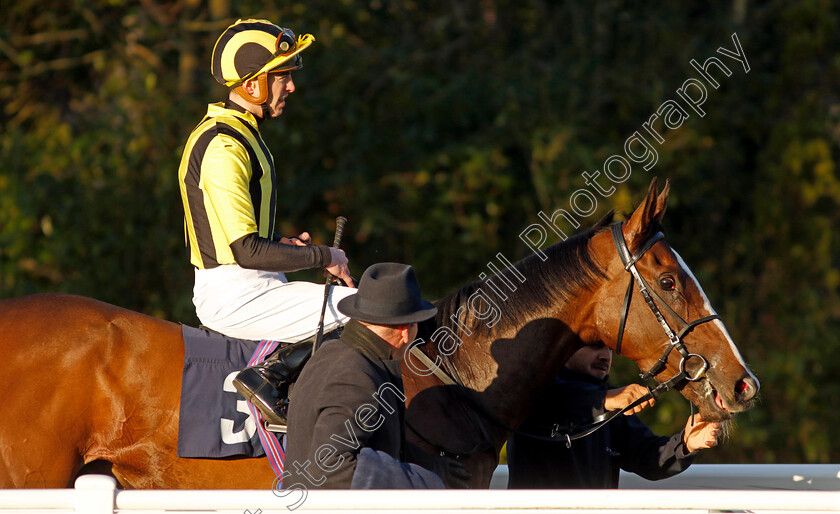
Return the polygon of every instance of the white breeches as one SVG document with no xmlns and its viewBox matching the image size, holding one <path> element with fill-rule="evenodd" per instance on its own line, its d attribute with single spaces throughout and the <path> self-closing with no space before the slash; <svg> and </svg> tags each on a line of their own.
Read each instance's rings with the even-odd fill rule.
<svg viewBox="0 0 840 514">
<path fill-rule="evenodd" d="M 324 298 L 325 285 L 301 281 L 289 282 L 283 273 L 244 269 L 236 265 L 224 265 L 213 269 L 195 270 L 194 302 L 199 320 L 204 326 L 232 337 L 255 340 L 265 339 L 294 342 L 310 337 L 316 333 Z M 349 317 L 339 313 L 335 306 L 342 298 L 355 293 L 356 289 L 340 286 L 332 286 L 324 317 L 324 328 L 325 332 L 348 321 Z"/>
</svg>

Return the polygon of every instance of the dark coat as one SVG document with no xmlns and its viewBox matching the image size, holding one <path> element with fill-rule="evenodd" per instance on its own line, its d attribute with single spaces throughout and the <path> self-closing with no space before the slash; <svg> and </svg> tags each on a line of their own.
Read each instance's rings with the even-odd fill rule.
<svg viewBox="0 0 840 514">
<path fill-rule="evenodd" d="M 567 449 L 565 443 L 542 441 L 515 434 L 508 441 L 507 450 L 509 473 L 509 488 L 618 488 L 619 469 L 637 474 L 649 480 L 663 479 L 680 473 L 692 463 L 697 452 L 688 453 L 683 441 L 683 431 L 671 437 L 657 436 L 634 415 L 628 416 L 620 415 L 601 429 L 588 436 L 573 442 L 571 449 Z M 591 423 L 595 416 L 602 414 L 608 383 L 602 380 L 564 368 L 553 384 L 540 397 L 534 407 L 519 431 L 549 436 L 554 422 L 566 427 L 572 423 L 578 426 Z"/>
<path fill-rule="evenodd" d="M 399 461 L 404 461 L 405 446 L 404 428 L 405 408 L 399 360 L 390 359 L 391 348 L 385 341 L 356 321 L 351 320 L 346 326 L 340 339 L 324 343 L 305 366 L 291 393 L 288 420 L 285 469 L 292 474 L 284 479 L 284 487 L 289 488 L 298 483 L 308 488 L 350 488 L 359 453 L 364 448 L 380 451 Z"/>
</svg>

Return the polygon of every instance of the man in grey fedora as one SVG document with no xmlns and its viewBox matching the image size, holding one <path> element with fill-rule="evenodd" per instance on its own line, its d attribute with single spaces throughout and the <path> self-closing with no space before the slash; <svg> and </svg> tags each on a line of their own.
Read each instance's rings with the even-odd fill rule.
<svg viewBox="0 0 840 514">
<path fill-rule="evenodd" d="M 326 342 L 312 357 L 304 368 L 291 393 L 288 417 L 284 488 L 424 488 L 444 487 L 439 478 L 425 469 L 433 469 L 451 485 L 465 487 L 469 473 L 460 463 L 431 456 L 414 447 L 406 447 L 404 423 L 405 409 L 400 363 L 405 350 L 417 335 L 417 323 L 433 317 L 438 309 L 423 298 L 412 266 L 396 263 L 379 263 L 371 266 L 364 272 L 356 293 L 341 300 L 336 308 L 351 318 L 339 339 Z M 417 462 L 422 468 L 405 462 Z"/>
</svg>

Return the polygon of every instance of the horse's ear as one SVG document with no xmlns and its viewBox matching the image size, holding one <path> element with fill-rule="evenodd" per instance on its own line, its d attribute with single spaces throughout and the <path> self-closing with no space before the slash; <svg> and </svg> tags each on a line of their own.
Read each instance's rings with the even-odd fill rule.
<svg viewBox="0 0 840 514">
<path fill-rule="evenodd" d="M 663 190 L 657 195 L 657 179 L 653 178 L 644 200 L 634 212 L 624 226 L 624 234 L 629 248 L 632 253 L 643 244 L 660 229 L 661 222 L 667 206 L 667 202 L 670 186 L 670 181 L 666 180 Z"/>
</svg>

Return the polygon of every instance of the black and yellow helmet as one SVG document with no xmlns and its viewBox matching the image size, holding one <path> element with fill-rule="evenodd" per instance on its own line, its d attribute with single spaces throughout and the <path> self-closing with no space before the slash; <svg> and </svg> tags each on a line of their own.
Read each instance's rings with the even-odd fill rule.
<svg viewBox="0 0 840 514">
<path fill-rule="evenodd" d="M 270 72 L 282 72 L 302 68 L 302 58 L 299 54 L 314 41 L 314 37 L 308 34 L 296 38 L 292 30 L 282 28 L 266 20 L 247 19 L 239 20 L 224 31 L 215 44 L 212 57 L 211 70 L 216 80 L 221 84 L 231 88 L 236 88 L 246 81 Z"/>
</svg>

